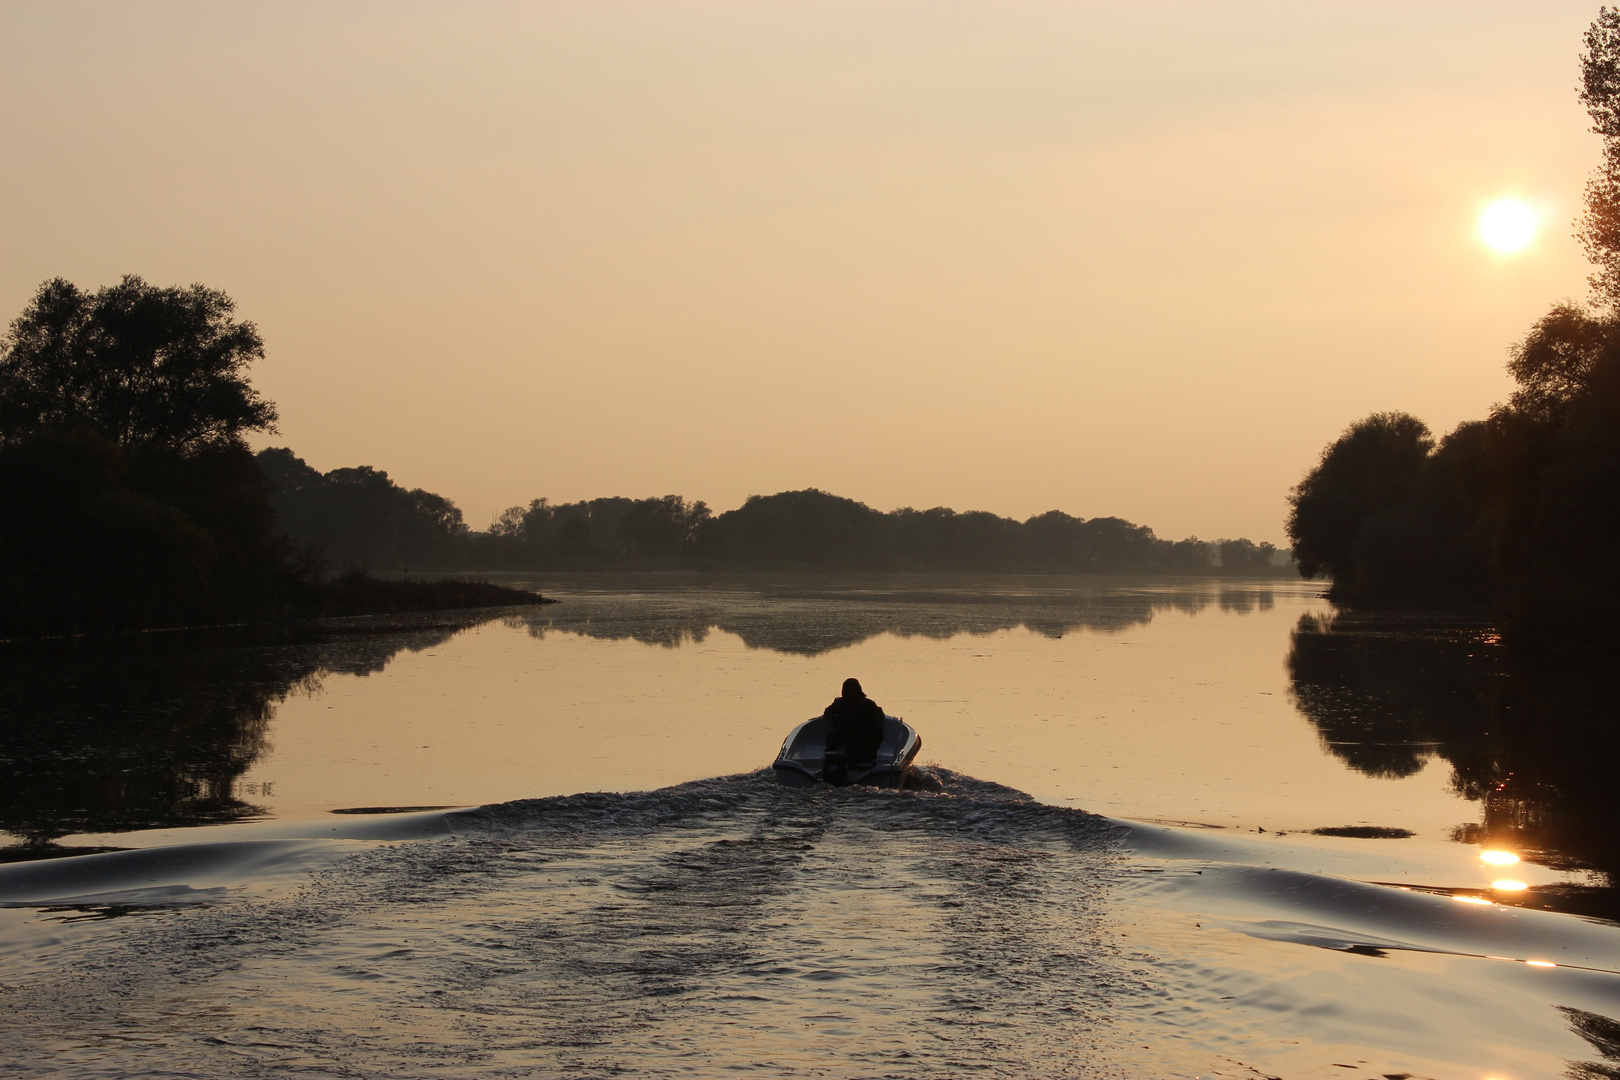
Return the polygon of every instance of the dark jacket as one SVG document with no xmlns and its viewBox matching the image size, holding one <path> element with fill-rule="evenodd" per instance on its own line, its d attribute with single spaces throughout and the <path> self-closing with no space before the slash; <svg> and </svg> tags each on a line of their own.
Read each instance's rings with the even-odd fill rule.
<svg viewBox="0 0 1620 1080">
<path fill-rule="evenodd" d="M 862 694 L 858 697 L 844 696 L 834 699 L 822 714 L 829 722 L 827 750 L 843 750 L 852 761 L 867 762 L 874 760 L 882 741 L 884 713 L 877 703 Z"/>
</svg>

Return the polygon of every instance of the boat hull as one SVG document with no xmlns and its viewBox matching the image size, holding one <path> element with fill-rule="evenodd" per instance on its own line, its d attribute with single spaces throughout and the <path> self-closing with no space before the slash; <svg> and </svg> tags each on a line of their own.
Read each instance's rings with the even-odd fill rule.
<svg viewBox="0 0 1620 1080">
<path fill-rule="evenodd" d="M 849 784 L 887 788 L 902 788 L 909 779 L 922 744 L 918 733 L 900 718 L 885 715 L 882 741 L 872 763 L 847 763 L 841 770 L 836 757 L 830 759 L 825 751 L 829 724 L 825 717 L 817 717 L 800 724 L 789 733 L 773 766 L 778 782 L 789 787 L 812 787 L 820 783 Z"/>
</svg>

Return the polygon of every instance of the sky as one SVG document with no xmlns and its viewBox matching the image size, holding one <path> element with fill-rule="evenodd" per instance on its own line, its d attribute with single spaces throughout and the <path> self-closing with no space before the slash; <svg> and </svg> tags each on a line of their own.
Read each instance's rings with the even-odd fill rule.
<svg viewBox="0 0 1620 1080">
<path fill-rule="evenodd" d="M 1283 541 L 1287 493 L 1345 426 L 1375 410 L 1407 410 L 1442 434 L 1507 397 L 1506 351 L 1553 302 L 1585 297 L 1587 266 L 1570 232 L 1600 146 L 1575 95 L 1580 38 L 1597 4 L 1461 2 L 839 2 L 428 2 L 227 4 L 0 0 L 0 320 L 11 320 L 49 277 L 96 288 L 133 272 L 158 285 L 202 283 L 230 294 L 268 345 L 251 378 L 280 407 L 280 429 L 254 445 L 287 445 L 319 470 L 364 464 L 457 501 L 473 528 L 527 500 L 681 494 L 725 511 L 752 495 L 815 486 L 874 505 L 1127 517 L 1165 536 Z M 1542 220 L 1529 248 L 1503 255 L 1480 242 L 1479 212 L 1502 196 L 1525 200 Z"/>
</svg>

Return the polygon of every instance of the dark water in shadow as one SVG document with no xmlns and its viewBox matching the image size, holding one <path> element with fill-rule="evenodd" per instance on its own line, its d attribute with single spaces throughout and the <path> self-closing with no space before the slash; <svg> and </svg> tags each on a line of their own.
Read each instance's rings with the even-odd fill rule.
<svg viewBox="0 0 1620 1080">
<path fill-rule="evenodd" d="M 265 754 L 275 706 L 292 695 L 318 693 L 323 679 L 334 674 L 362 676 L 382 671 L 398 652 L 426 650 L 495 615 L 483 612 L 403 619 L 351 620 L 303 627 L 144 635 L 125 638 L 0 646 L 0 828 L 22 842 L 0 850 L 0 861 L 70 853 L 50 843 L 62 835 L 204 825 L 253 819 L 264 812 L 252 800 L 262 792 L 243 789 L 238 780 Z"/>
<path fill-rule="evenodd" d="M 1450 766 L 1452 791 L 1480 807 L 1481 821 L 1457 828 L 1456 841 L 1516 852 L 1534 862 L 1559 869 L 1591 872 L 1589 883 L 1539 886 L 1514 903 L 1620 918 L 1620 788 L 1614 773 L 1620 758 L 1620 707 L 1616 704 L 1613 653 L 1576 650 L 1529 655 L 1512 652 L 1490 626 L 1382 613 L 1348 613 L 1325 619 L 1304 616 L 1294 632 L 1287 662 L 1296 706 L 1319 731 L 1325 749 L 1357 772 L 1376 777 L 1411 776 L 1435 758 Z"/>
</svg>

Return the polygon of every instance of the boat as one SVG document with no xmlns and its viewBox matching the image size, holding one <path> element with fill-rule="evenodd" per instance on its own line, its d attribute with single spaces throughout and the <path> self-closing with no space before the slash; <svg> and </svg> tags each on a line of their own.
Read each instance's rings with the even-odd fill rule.
<svg viewBox="0 0 1620 1080">
<path fill-rule="evenodd" d="M 818 716 L 796 726 L 788 735 L 773 765 L 778 782 L 785 786 L 809 787 L 822 782 L 840 786 L 858 784 L 887 788 L 902 788 L 910 775 L 923 742 L 917 732 L 901 718 L 884 714 L 883 738 L 873 763 L 850 762 L 842 751 L 827 752 L 825 745 L 830 723 L 825 716 Z"/>
</svg>

